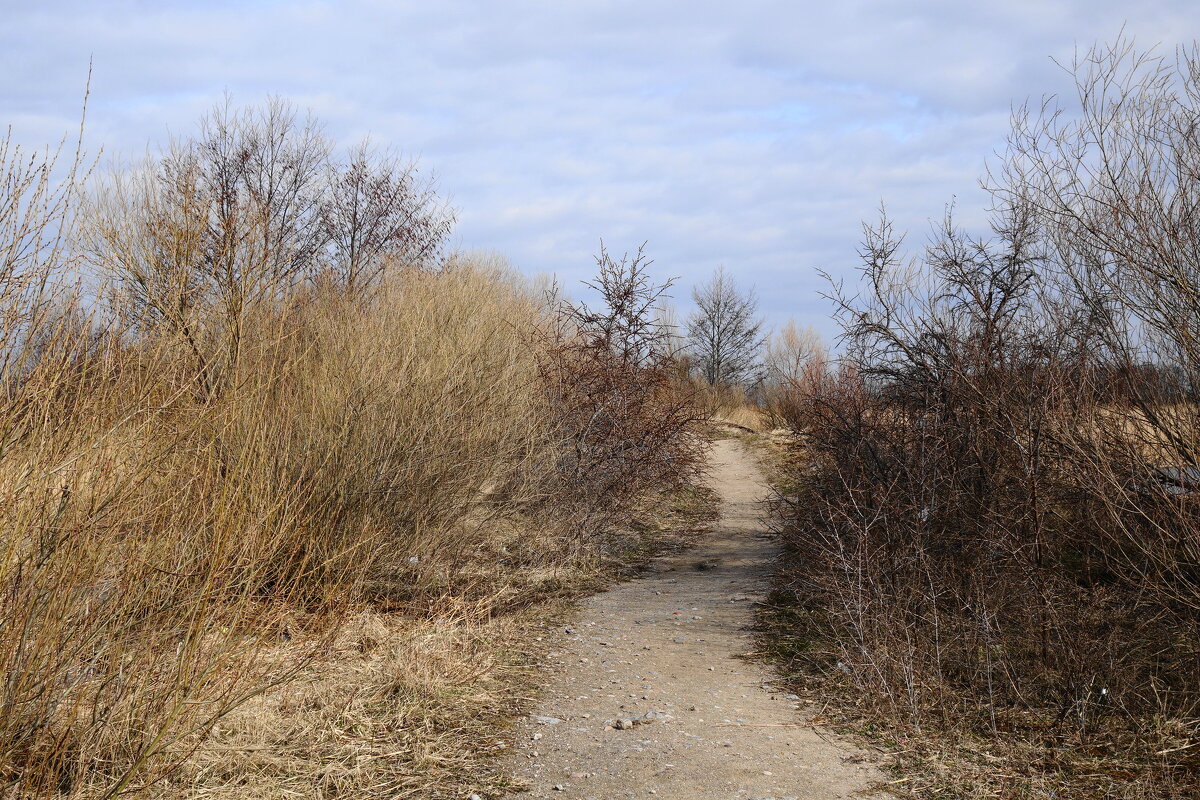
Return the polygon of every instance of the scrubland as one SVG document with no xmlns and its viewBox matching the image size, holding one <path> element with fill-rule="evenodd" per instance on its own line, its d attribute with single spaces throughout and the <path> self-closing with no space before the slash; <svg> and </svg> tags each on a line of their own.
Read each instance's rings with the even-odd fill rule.
<svg viewBox="0 0 1200 800">
<path fill-rule="evenodd" d="M 1083 54 L 1075 65 L 1078 106 L 1055 100 L 1016 112 L 1009 148 L 987 181 L 997 205 L 990 239 L 969 238 L 947 215 L 923 249 L 909 257 L 888 219 L 866 227 L 861 288 L 833 288 L 842 330 L 841 353 L 777 389 L 768 408 L 795 438 L 777 449 L 777 512 L 790 551 L 765 623 L 765 641 L 801 684 L 835 699 L 825 714 L 868 735 L 895 759 L 892 792 L 927 798 L 1186 798 L 1200 794 L 1200 449 L 1197 236 L 1196 52 L 1181 52 L 1176 60 L 1148 57 L 1124 43 Z"/>
<path fill-rule="evenodd" d="M 1119 43 L 1076 60 L 1077 97 L 1016 109 L 1008 147 L 985 180 L 995 204 L 989 237 L 968 237 L 949 213 L 912 255 L 886 216 L 864 228 L 861 285 L 830 290 L 842 336 L 832 354 L 810 333 L 784 328 L 763 345 L 755 303 L 719 271 L 705 296 L 740 309 L 735 344 L 709 324 L 707 360 L 656 320 L 672 316 L 643 256 L 597 256 L 596 307 L 537 291 L 494 256 L 446 252 L 455 216 L 415 165 L 366 144 L 344 153 L 286 104 L 215 109 L 194 132 L 140 163 L 101 169 L 73 146 L 32 153 L 0 139 L 0 794 L 17 797 L 456 797 L 511 789 L 487 759 L 510 745 L 503 723 L 526 704 L 537 632 L 565 601 L 646 559 L 669 529 L 699 525 L 713 503 L 697 485 L 708 418 L 759 436 L 774 471 L 774 515 L 787 547 L 762 624 L 762 641 L 797 689 L 821 694 L 820 720 L 852 727 L 892 756 L 891 792 L 920 798 L 1188 798 L 1200 793 L 1200 163 L 1200 55 L 1193 49 L 1162 60 Z"/>
<path fill-rule="evenodd" d="M 480 759 L 496 744 L 495 725 L 521 699 L 522 641 L 547 609 L 653 547 L 653 506 L 693 506 L 690 482 L 700 464 L 699 413 L 646 336 L 607 304 L 595 314 L 538 293 L 493 258 L 444 253 L 453 216 L 414 166 L 365 146 L 340 157 L 317 125 L 277 101 L 259 109 L 218 108 L 188 137 L 143 163 L 106 172 L 69 147 L 32 153 L 0 140 L 0 517 L 0 793 L 13 797 L 214 796 L 452 796 L 493 783 Z M 651 288 L 639 264 L 600 255 L 603 288 L 637 295 Z"/>
</svg>

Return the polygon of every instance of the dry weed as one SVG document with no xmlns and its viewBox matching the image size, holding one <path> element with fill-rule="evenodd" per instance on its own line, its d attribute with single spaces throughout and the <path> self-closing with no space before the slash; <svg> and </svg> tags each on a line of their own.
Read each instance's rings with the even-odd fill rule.
<svg viewBox="0 0 1200 800">
<path fill-rule="evenodd" d="M 515 665 L 504 655 L 525 607 L 568 593 L 652 537 L 608 535 L 652 491 L 683 485 L 696 469 L 700 447 L 689 399 L 673 391 L 658 367 L 616 360 L 581 328 L 566 332 L 519 279 L 466 258 L 436 259 L 450 219 L 409 170 L 359 151 L 345 164 L 332 163 L 320 129 L 278 102 L 256 112 L 218 109 L 193 139 L 112 184 L 76 218 L 80 156 L 56 190 L 54 157 L 25 155 L 0 139 L 0 618 L 0 792 L 16 797 L 108 798 L 123 794 L 419 794 L 482 781 L 475 756 L 509 702 Z M 95 274 L 94 290 L 66 278 L 85 257 Z M 347 213 L 389 192 L 369 220 Z M 340 627 L 348 610 L 368 609 L 349 628 Z M 577 520 L 586 519 L 590 536 L 581 542 Z"/>
</svg>

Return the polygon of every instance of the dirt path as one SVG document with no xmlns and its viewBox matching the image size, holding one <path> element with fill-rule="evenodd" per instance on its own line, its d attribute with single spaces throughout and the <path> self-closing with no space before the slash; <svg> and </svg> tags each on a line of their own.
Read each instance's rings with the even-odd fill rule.
<svg viewBox="0 0 1200 800">
<path fill-rule="evenodd" d="M 879 778 L 860 751 L 803 725 L 812 708 L 770 688 L 775 677 L 766 667 L 737 657 L 753 647 L 748 631 L 754 603 L 767 591 L 770 566 L 778 548 L 764 529 L 759 501 L 767 493 L 758 466 L 737 441 L 727 440 L 715 444 L 711 482 L 723 500 L 722 518 L 710 535 L 689 553 L 658 561 L 650 574 L 587 600 L 576 623 L 559 631 L 561 646 L 555 648 L 553 674 L 534 714 L 520 722 L 523 742 L 509 767 L 530 787 L 521 797 L 668 800 L 749 800 L 756 798 L 823 800 L 846 797 Z"/>
</svg>

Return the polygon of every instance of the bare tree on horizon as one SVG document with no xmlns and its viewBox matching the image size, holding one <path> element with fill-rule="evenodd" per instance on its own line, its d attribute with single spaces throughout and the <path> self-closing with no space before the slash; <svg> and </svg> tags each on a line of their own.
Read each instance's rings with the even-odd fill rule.
<svg viewBox="0 0 1200 800">
<path fill-rule="evenodd" d="M 717 269 L 709 281 L 693 289 L 692 296 L 697 308 L 688 319 L 687 343 L 698 372 L 710 384 L 749 384 L 757 381 L 759 369 L 758 357 L 765 341 L 762 318 L 757 316 L 758 302 L 753 290 L 741 291 L 723 266 Z"/>
</svg>

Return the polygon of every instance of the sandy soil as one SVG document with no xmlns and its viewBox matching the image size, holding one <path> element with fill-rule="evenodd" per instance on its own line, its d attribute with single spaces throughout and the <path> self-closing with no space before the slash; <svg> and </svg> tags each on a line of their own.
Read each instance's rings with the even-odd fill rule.
<svg viewBox="0 0 1200 800">
<path fill-rule="evenodd" d="M 647 575 L 589 599 L 575 622 L 557 631 L 562 641 L 552 648 L 553 666 L 535 711 L 519 723 L 520 743 L 507 767 L 529 786 L 519 797 L 667 800 L 833 799 L 847 797 L 880 779 L 866 752 L 806 724 L 813 708 L 772 687 L 777 678 L 768 667 L 740 657 L 754 646 L 747 629 L 752 622 L 753 604 L 765 595 L 777 546 L 765 529 L 760 502 L 767 490 L 753 457 L 735 440 L 721 440 L 714 445 L 711 483 L 722 498 L 722 517 L 709 536 L 688 553 L 658 560 Z"/>
</svg>

